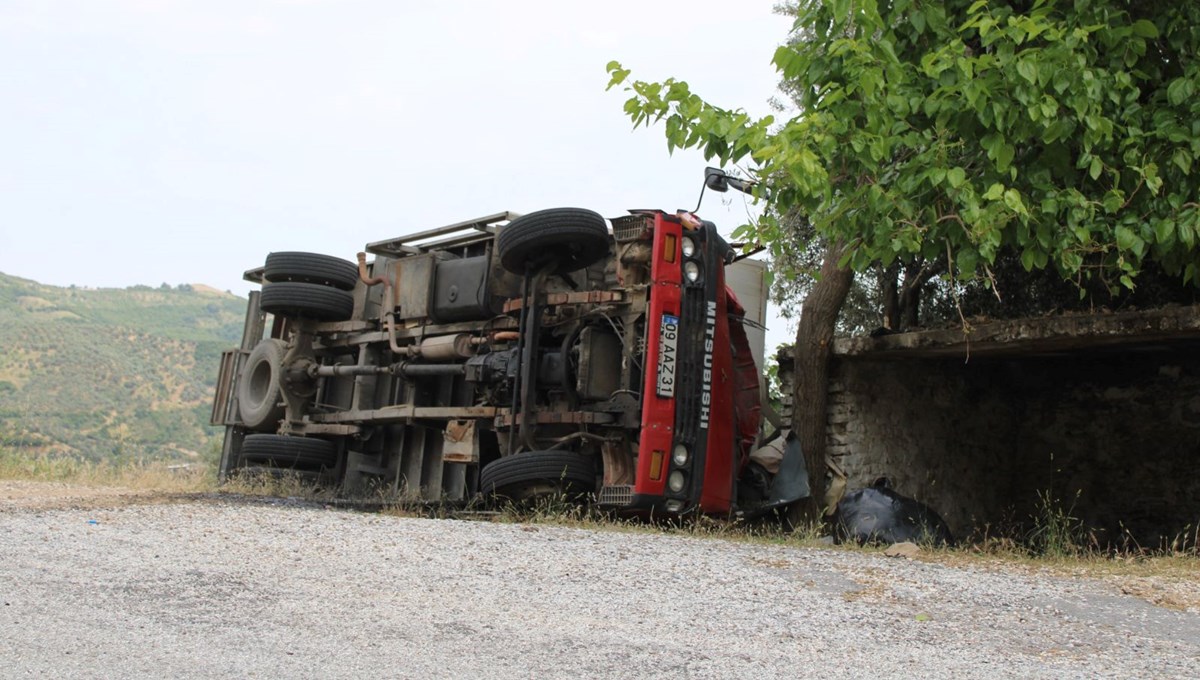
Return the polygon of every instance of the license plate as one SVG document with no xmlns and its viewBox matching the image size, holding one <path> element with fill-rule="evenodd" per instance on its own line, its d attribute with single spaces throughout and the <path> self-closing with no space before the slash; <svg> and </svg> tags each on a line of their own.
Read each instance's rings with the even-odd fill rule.
<svg viewBox="0 0 1200 680">
<path fill-rule="evenodd" d="M 678 317 L 665 314 L 661 318 L 659 349 L 657 368 L 657 395 L 666 398 L 673 398 L 675 393 L 676 375 L 676 362 L 679 321 Z"/>
</svg>

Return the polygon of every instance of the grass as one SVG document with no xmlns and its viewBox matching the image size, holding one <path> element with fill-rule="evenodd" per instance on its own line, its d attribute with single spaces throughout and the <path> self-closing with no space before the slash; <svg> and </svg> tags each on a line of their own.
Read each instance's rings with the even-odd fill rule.
<svg viewBox="0 0 1200 680">
<path fill-rule="evenodd" d="M 334 490 L 322 488 L 309 479 L 287 471 L 280 471 L 272 475 L 257 474 L 235 475 L 223 484 L 218 483 L 214 461 L 183 464 L 145 458 L 117 458 L 98 461 L 82 457 L 20 454 L 11 449 L 0 447 L 0 480 L 61 483 L 69 486 L 113 488 L 153 495 L 201 494 L 218 492 L 254 496 L 327 500 L 335 497 Z"/>
<path fill-rule="evenodd" d="M 174 493 L 211 491 L 217 486 L 211 468 L 202 464 L 175 464 L 164 461 L 149 461 L 141 459 L 128 459 L 96 461 L 79 457 L 48 455 L 20 455 L 10 449 L 0 447 L 0 479 L 29 481 L 58 482 L 79 486 L 102 487 L 119 487 L 132 490 Z"/>
</svg>

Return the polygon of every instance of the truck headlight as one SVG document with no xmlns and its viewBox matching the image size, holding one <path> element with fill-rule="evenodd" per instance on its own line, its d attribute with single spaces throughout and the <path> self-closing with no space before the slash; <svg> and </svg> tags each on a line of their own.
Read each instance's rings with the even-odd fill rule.
<svg viewBox="0 0 1200 680">
<path fill-rule="evenodd" d="M 682 491 L 686 482 L 686 478 L 683 472 L 678 470 L 675 470 L 668 475 L 667 486 L 672 492 L 677 493 Z"/>
<path fill-rule="evenodd" d="M 683 267 L 683 272 L 688 281 L 695 282 L 699 280 L 701 272 L 699 264 L 693 261 L 686 261 Z"/>
<path fill-rule="evenodd" d="M 695 242 L 690 237 L 683 237 L 681 240 L 681 249 L 684 256 L 689 257 L 693 256 L 696 250 Z"/>
<path fill-rule="evenodd" d="M 677 444 L 674 448 L 672 456 L 672 460 L 675 465 L 681 467 L 687 464 L 689 457 L 689 452 L 686 446 L 682 444 Z"/>
</svg>

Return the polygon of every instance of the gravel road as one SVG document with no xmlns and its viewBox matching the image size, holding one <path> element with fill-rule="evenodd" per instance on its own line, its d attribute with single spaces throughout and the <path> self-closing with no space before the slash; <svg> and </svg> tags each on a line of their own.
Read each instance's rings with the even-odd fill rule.
<svg viewBox="0 0 1200 680">
<path fill-rule="evenodd" d="M 301 504 L 205 500 L 168 504 L 138 504 L 100 509 L 0 506 L 0 677 L 195 677 L 397 678 L 689 677 L 702 678 L 891 677 L 1196 677 L 1200 666 L 1200 611 L 1163 609 L 1099 581 L 999 573 L 849 552 L 625 532 L 384 516 L 323 509 Z"/>
</svg>

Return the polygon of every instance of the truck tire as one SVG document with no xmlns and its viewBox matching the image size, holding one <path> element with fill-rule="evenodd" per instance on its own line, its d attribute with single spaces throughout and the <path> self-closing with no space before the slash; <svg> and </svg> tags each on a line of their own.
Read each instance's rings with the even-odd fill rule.
<svg viewBox="0 0 1200 680">
<path fill-rule="evenodd" d="M 315 438 L 266 434 L 251 434 L 244 438 L 241 451 L 241 457 L 244 462 L 263 464 L 278 468 L 311 469 L 334 467 L 337 461 L 337 445 L 332 442 Z"/>
<path fill-rule="evenodd" d="M 344 290 L 353 290 L 359 278 L 357 265 L 346 260 L 322 254 L 302 252 L 274 252 L 267 255 L 263 275 L 264 279 L 269 282 L 298 282 L 325 285 Z"/>
<path fill-rule="evenodd" d="M 535 451 L 505 456 L 486 465 L 480 473 L 480 490 L 487 497 L 496 497 L 522 502 L 544 495 L 559 495 L 572 498 L 580 498 L 594 492 L 596 487 L 596 469 L 593 457 L 567 451 L 554 450 L 550 451 Z"/>
<path fill-rule="evenodd" d="M 353 312 L 353 296 L 350 292 L 318 284 L 298 282 L 279 282 L 263 284 L 260 300 L 260 305 L 263 311 L 282 316 L 307 318 L 322 321 L 341 321 L 349 319 Z"/>
<path fill-rule="evenodd" d="M 242 422 L 247 429 L 261 431 L 274 431 L 278 423 L 284 417 L 284 407 L 281 396 L 280 379 L 282 363 L 286 350 L 286 344 L 281 340 L 269 338 L 263 340 L 251 351 L 241 372 L 237 388 L 238 410 Z"/>
<path fill-rule="evenodd" d="M 497 237 L 497 246 L 502 266 L 511 273 L 524 274 L 529 267 L 538 267 L 556 260 L 559 266 L 551 273 L 566 274 L 586 267 L 605 257 L 609 249 L 608 225 L 600 215 L 590 210 L 574 208 L 561 208 L 538 211 L 518 217 L 502 228 Z"/>
</svg>

